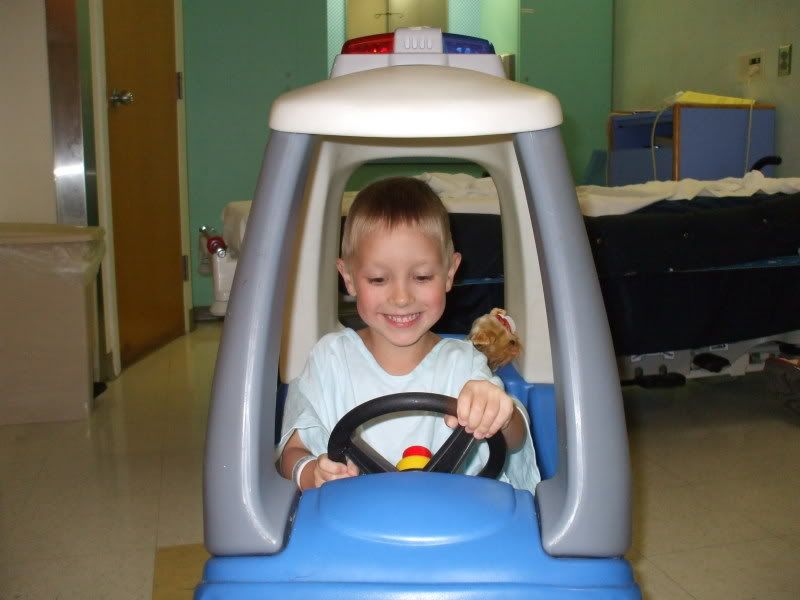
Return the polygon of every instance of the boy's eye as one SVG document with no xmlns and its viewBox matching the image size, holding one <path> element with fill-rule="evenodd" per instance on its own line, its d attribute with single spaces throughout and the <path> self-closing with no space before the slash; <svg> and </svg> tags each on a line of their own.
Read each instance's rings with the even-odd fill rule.
<svg viewBox="0 0 800 600">
<path fill-rule="evenodd" d="M 370 277 L 372 278 L 367 278 L 367 282 L 372 285 L 379 285 L 384 283 L 385 279 L 381 277 Z"/>
<path fill-rule="evenodd" d="M 415 276 L 415 280 L 419 282 L 428 282 L 433 280 L 433 275 L 417 275 L 419 276 Z"/>
</svg>

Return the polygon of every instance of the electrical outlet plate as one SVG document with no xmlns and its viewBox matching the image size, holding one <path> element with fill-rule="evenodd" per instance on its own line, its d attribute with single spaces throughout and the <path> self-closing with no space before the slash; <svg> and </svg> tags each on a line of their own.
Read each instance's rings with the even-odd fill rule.
<svg viewBox="0 0 800 600">
<path fill-rule="evenodd" d="M 761 78 L 763 74 L 764 62 L 764 50 L 760 50 L 740 55 L 739 60 L 739 67 L 738 72 L 740 81 L 746 81 Z"/>
<path fill-rule="evenodd" d="M 778 76 L 789 76 L 791 72 L 792 44 L 779 45 L 778 52 Z"/>
</svg>

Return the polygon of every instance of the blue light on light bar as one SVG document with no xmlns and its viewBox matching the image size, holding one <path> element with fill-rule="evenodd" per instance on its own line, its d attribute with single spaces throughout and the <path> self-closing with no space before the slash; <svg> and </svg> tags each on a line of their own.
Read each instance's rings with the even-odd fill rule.
<svg viewBox="0 0 800 600">
<path fill-rule="evenodd" d="M 494 54 L 495 50 L 492 44 L 487 40 L 480 38 L 469 36 L 450 33 L 443 33 L 442 36 L 444 53 L 451 54 L 451 53 L 466 54 Z"/>
</svg>

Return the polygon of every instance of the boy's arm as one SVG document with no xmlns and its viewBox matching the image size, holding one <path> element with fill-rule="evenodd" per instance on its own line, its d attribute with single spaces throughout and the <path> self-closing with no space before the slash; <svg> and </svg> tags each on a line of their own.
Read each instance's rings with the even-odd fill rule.
<svg viewBox="0 0 800 600">
<path fill-rule="evenodd" d="M 311 454 L 303 444 L 296 429 L 286 443 L 280 458 L 280 472 L 284 478 L 291 480 L 295 464 L 301 459 Z M 304 467 L 300 480 L 300 489 L 306 489 L 313 486 L 313 471 Z"/>
<path fill-rule="evenodd" d="M 502 429 L 502 432 L 509 450 L 512 451 L 521 447 L 525 441 L 527 434 L 527 423 L 517 407 L 515 402 L 515 407 L 511 419 L 506 427 Z"/>
</svg>

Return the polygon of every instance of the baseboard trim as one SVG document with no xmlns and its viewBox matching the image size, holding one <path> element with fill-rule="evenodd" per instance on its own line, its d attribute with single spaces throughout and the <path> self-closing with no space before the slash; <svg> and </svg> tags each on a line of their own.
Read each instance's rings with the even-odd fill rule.
<svg viewBox="0 0 800 600">
<path fill-rule="evenodd" d="M 196 306 L 192 308 L 191 315 L 191 319 L 193 324 L 198 322 L 217 321 L 223 320 L 223 317 L 212 314 L 209 309 L 209 306 Z"/>
</svg>

